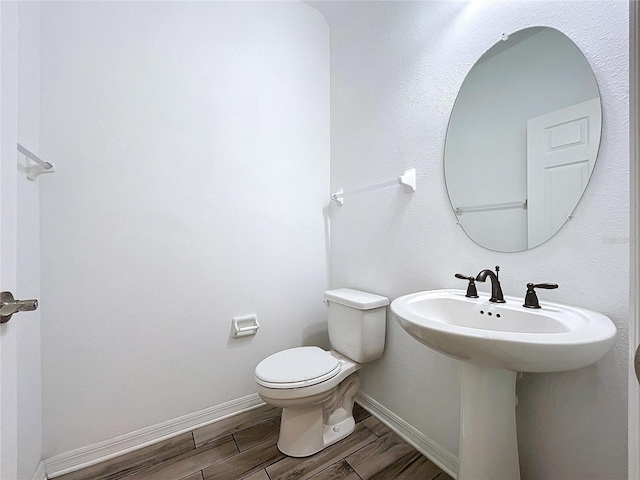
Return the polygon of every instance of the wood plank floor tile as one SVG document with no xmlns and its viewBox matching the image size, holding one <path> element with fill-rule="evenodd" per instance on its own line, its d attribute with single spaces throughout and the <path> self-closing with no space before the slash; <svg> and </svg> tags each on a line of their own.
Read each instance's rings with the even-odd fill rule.
<svg viewBox="0 0 640 480">
<path fill-rule="evenodd" d="M 193 474 L 188 476 L 181 479 L 179 480 L 203 480 L 202 474 L 201 472 L 197 472 Z"/>
<path fill-rule="evenodd" d="M 442 471 L 434 480 L 454 480 L 452 477 L 445 472 Z"/>
<path fill-rule="evenodd" d="M 375 435 L 362 424 L 357 424 L 354 432 L 349 436 L 337 443 L 309 457 L 303 458 L 299 458 L 287 457 L 272 465 L 266 469 L 271 480 L 300 480 L 308 478 L 331 465 L 337 461 L 369 444 L 378 439 Z"/>
<path fill-rule="evenodd" d="M 186 476 L 196 473 L 227 458 L 231 457 L 239 453 L 234 440 L 231 435 L 164 461 L 152 467 L 127 477 L 123 480 L 179 480 Z"/>
<path fill-rule="evenodd" d="M 371 414 L 361 406 L 357 403 L 354 402 L 353 413 L 354 419 L 356 423 L 357 423 L 369 417 Z"/>
<path fill-rule="evenodd" d="M 346 461 L 347 460 L 342 459 L 327 468 L 312 476 L 309 480 L 360 480 L 360 478 Z"/>
<path fill-rule="evenodd" d="M 436 478 L 440 479 L 440 474 L 447 475 L 441 479 L 442 480 L 449 476 L 443 472 L 433 463 L 417 451 L 413 451 L 377 473 L 370 478 L 370 480 L 432 480 Z"/>
<path fill-rule="evenodd" d="M 178 480 L 192 474 L 232 456 L 238 454 L 238 449 L 232 435 L 227 436 L 190 451 L 169 459 L 150 468 L 146 469 L 127 477 L 122 480 Z"/>
<path fill-rule="evenodd" d="M 275 463 L 284 458 L 284 455 L 276 448 L 277 438 L 273 438 L 252 448 L 220 462 L 203 470 L 203 474 L 204 480 L 223 480 L 242 479 L 266 467 Z"/>
<path fill-rule="evenodd" d="M 195 446 L 198 447 L 216 439 L 222 437 L 232 434 L 250 427 L 256 424 L 281 414 L 281 409 L 276 408 L 269 405 L 265 405 L 255 409 L 245 412 L 197 429 L 192 432 L 195 440 Z"/>
<path fill-rule="evenodd" d="M 377 418 L 372 415 L 362 421 L 363 424 L 373 432 L 376 436 L 381 437 L 391 432 L 392 430 Z"/>
<path fill-rule="evenodd" d="M 401 438 L 394 433 L 389 433 L 373 442 L 361 449 L 350 455 L 346 456 L 346 460 L 362 479 L 367 479 L 389 466 L 407 454 L 415 451 L 412 446 L 403 441 Z"/>
<path fill-rule="evenodd" d="M 271 438 L 279 436 L 281 416 L 277 416 L 246 429 L 238 432 L 233 435 L 238 447 L 241 452 L 253 447 Z"/>
<path fill-rule="evenodd" d="M 243 480 L 270 480 L 265 470 L 263 469 L 249 476 L 244 478 Z"/>
<path fill-rule="evenodd" d="M 266 406 L 228 418 L 216 423 L 86 469 L 57 477 L 62 480 L 305 480 L 454 480 L 405 442 L 388 427 L 356 403 L 353 416 L 358 420 L 355 431 L 348 437 L 314 455 L 304 458 L 287 457 L 277 450 L 281 409 Z"/>
<path fill-rule="evenodd" d="M 113 480 L 121 478 L 134 472 L 139 471 L 157 464 L 165 460 L 181 454 L 195 448 L 191 431 L 172 438 L 114 458 L 86 468 L 81 470 L 57 477 L 58 480 Z"/>
</svg>

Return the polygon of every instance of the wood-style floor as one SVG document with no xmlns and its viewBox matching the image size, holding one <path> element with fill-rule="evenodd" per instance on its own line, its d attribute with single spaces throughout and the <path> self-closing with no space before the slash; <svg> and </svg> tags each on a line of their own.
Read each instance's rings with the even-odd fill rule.
<svg viewBox="0 0 640 480">
<path fill-rule="evenodd" d="M 269 406 L 265 406 L 186 433 L 157 444 L 57 478 L 61 480 L 300 480 L 396 480 L 453 480 L 447 474 L 405 442 L 376 418 L 356 404 L 354 411 L 356 429 L 350 436 L 308 458 L 290 458 L 279 452 L 276 445 L 280 422 L 280 410 Z"/>
</svg>

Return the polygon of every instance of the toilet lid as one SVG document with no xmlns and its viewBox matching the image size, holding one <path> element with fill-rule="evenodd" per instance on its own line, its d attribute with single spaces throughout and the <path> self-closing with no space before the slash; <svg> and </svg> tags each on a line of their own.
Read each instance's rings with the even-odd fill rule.
<svg viewBox="0 0 640 480">
<path fill-rule="evenodd" d="M 340 362 L 329 353 L 317 347 L 310 346 L 294 348 L 275 353 L 259 363 L 255 370 L 255 377 L 261 383 L 265 383 L 274 388 L 292 388 L 316 384 L 333 377 L 340 371 Z"/>
</svg>

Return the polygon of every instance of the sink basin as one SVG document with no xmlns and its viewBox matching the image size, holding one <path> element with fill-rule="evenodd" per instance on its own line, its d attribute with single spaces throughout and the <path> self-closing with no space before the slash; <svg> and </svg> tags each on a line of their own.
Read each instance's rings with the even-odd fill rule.
<svg viewBox="0 0 640 480">
<path fill-rule="evenodd" d="M 476 299 L 465 297 L 465 291 L 448 289 L 420 292 L 400 297 L 392 302 L 391 309 L 404 329 L 420 342 L 440 352 L 463 361 L 499 367 L 521 372 L 549 372 L 569 370 L 584 367 L 596 362 L 609 350 L 615 340 L 616 328 L 609 318 L 603 314 L 579 308 L 543 302 L 540 309 L 527 309 L 522 306 L 522 298 L 505 297 L 506 303 L 502 304 L 490 303 L 488 295 L 482 294 Z"/>
<path fill-rule="evenodd" d="M 402 296 L 392 302 L 390 308 L 400 324 L 411 336 L 432 349 L 459 360 L 461 400 L 460 448 L 457 480 L 520 480 L 515 414 L 516 398 L 515 392 L 517 372 L 553 372 L 581 368 L 596 362 L 610 349 L 615 340 L 616 328 L 609 318 L 602 314 L 584 309 L 541 301 L 541 309 L 527 309 L 522 306 L 523 298 L 505 297 L 506 303 L 491 303 L 488 295 L 480 293 L 479 298 L 467 298 L 462 290 L 447 289 L 421 292 Z"/>
</svg>

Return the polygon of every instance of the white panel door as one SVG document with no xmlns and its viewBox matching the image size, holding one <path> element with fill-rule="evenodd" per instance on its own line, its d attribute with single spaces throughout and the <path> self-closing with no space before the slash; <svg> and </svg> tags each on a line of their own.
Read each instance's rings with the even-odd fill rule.
<svg viewBox="0 0 640 480">
<path fill-rule="evenodd" d="M 636 2 L 630 2 L 630 96 L 630 126 L 631 148 L 630 163 L 631 181 L 631 215 L 630 270 L 631 274 L 630 291 L 630 320 L 629 325 L 630 367 L 629 377 L 628 414 L 628 480 L 640 478 L 640 384 L 640 317 L 640 104 L 640 5 Z"/>
<path fill-rule="evenodd" d="M 576 207 L 585 189 L 594 166 L 600 141 L 601 113 L 599 97 L 530 119 L 527 123 L 527 181 L 528 213 L 528 248 L 539 245 L 559 230 Z"/>
<path fill-rule="evenodd" d="M 17 258 L 17 72 L 17 2 L 0 2 L 0 291 L 16 292 Z M 17 422 L 17 341 L 16 322 L 0 323 L 0 480 L 11 480 L 17 478 L 18 449 Z"/>
</svg>

